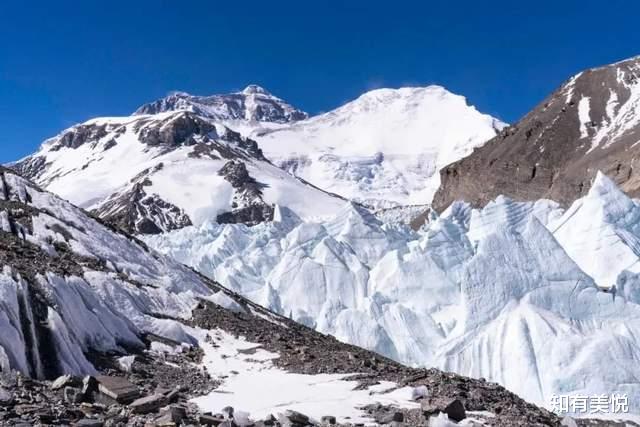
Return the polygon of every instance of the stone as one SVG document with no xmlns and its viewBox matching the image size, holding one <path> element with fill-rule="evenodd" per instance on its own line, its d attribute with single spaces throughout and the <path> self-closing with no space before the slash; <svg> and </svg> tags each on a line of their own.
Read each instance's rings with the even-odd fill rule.
<svg viewBox="0 0 640 427">
<path fill-rule="evenodd" d="M 46 409 L 42 409 L 35 413 L 36 417 L 41 424 L 50 424 L 53 422 L 54 418 L 53 414 L 48 410 Z"/>
<path fill-rule="evenodd" d="M 427 417 L 443 412 L 447 414 L 451 420 L 458 422 L 466 418 L 466 414 L 464 406 L 459 399 L 426 399 L 422 401 L 421 406 L 422 410 Z"/>
<path fill-rule="evenodd" d="M 92 376 L 87 376 L 83 378 L 82 387 L 82 393 L 86 399 L 90 398 L 98 389 L 98 384 L 96 378 Z"/>
<path fill-rule="evenodd" d="M 201 425 L 214 426 L 219 426 L 224 420 L 225 422 L 224 417 L 220 414 L 217 414 L 213 415 L 201 415 L 199 418 L 199 422 Z"/>
<path fill-rule="evenodd" d="M 13 397 L 12 393 L 1 387 L 0 388 L 0 406 L 8 406 L 13 403 Z"/>
<path fill-rule="evenodd" d="M 337 423 L 337 421 L 336 417 L 332 416 L 323 416 L 321 419 L 321 423 L 324 425 L 336 425 Z"/>
<path fill-rule="evenodd" d="M 75 382 L 74 378 L 70 375 L 64 375 L 59 377 L 52 383 L 50 388 L 53 390 L 58 390 L 71 385 L 75 383 Z"/>
<path fill-rule="evenodd" d="M 286 410 L 284 415 L 288 419 L 293 423 L 301 424 L 305 425 L 309 423 L 309 417 L 299 412 L 291 410 Z"/>
<path fill-rule="evenodd" d="M 23 404 L 21 405 L 17 405 L 14 410 L 15 410 L 16 414 L 20 415 L 24 415 L 31 414 L 36 412 L 40 409 L 40 405 Z"/>
<path fill-rule="evenodd" d="M 425 385 L 421 385 L 412 389 L 412 400 L 416 401 L 425 398 L 429 396 L 428 390 L 426 386 Z"/>
<path fill-rule="evenodd" d="M 167 413 L 155 419 L 156 420 L 152 423 L 154 427 L 175 427 L 180 424 L 173 421 L 171 414 Z"/>
<path fill-rule="evenodd" d="M 395 422 L 400 423 L 404 422 L 404 414 L 401 412 L 395 411 L 397 412 L 389 412 L 381 414 L 376 417 L 376 421 L 380 424 L 386 425 L 391 424 Z"/>
<path fill-rule="evenodd" d="M 136 400 L 129 405 L 129 408 L 135 413 L 141 414 L 145 414 L 158 411 L 160 408 L 166 404 L 166 397 L 161 394 L 155 394 L 149 396 L 143 397 Z"/>
<path fill-rule="evenodd" d="M 137 398 L 140 395 L 139 388 L 125 378 L 121 377 L 107 376 L 100 376 L 96 378 L 98 385 L 98 390 L 103 394 L 111 398 L 120 403 L 128 403 Z"/>
<path fill-rule="evenodd" d="M 178 405 L 170 405 L 161 411 L 170 418 L 175 424 L 179 425 L 187 416 L 187 410 L 185 407 Z"/>
<path fill-rule="evenodd" d="M 392 415 L 392 422 L 404 422 L 404 413 L 400 412 L 394 412 Z"/>
<path fill-rule="evenodd" d="M 578 425 L 576 421 L 571 417 L 569 416 L 565 416 L 561 421 L 561 426 L 566 427 L 578 427 Z"/>
<path fill-rule="evenodd" d="M 74 426 L 75 427 L 103 427 L 105 423 L 101 420 L 88 418 L 85 418 L 73 424 Z"/>
<path fill-rule="evenodd" d="M 165 393 L 164 393 L 166 397 L 168 402 L 172 402 L 176 400 L 180 392 L 180 387 L 177 387 L 173 389 Z"/>
<path fill-rule="evenodd" d="M 223 408 L 221 412 L 227 419 L 233 419 L 234 415 L 234 408 L 229 406 Z"/>
<path fill-rule="evenodd" d="M 80 389 L 74 388 L 75 387 L 66 386 L 64 389 L 63 394 L 64 402 L 72 404 L 77 404 L 82 402 L 83 396 Z"/>
<path fill-rule="evenodd" d="M 444 409 L 444 411 L 449 417 L 449 419 L 459 422 L 466 418 L 466 414 L 465 409 L 463 404 L 460 400 L 456 399 L 448 404 Z"/>
</svg>

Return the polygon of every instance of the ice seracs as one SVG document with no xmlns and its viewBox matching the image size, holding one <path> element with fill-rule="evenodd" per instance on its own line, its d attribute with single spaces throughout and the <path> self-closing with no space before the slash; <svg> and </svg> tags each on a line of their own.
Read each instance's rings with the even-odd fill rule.
<svg viewBox="0 0 640 427">
<path fill-rule="evenodd" d="M 549 225 L 555 236 L 569 254 L 583 270 L 591 276 L 601 288 L 610 288 L 617 284 L 623 272 L 636 274 L 640 272 L 640 208 L 635 201 L 629 198 L 608 178 L 598 171 L 587 196 L 575 201 L 561 218 Z"/>
<path fill-rule="evenodd" d="M 318 330 L 413 365 L 436 366 L 467 375 L 495 380 L 531 401 L 547 406 L 552 393 L 584 393 L 621 392 L 629 394 L 631 401 L 640 403 L 640 383 L 633 379 L 640 372 L 635 361 L 640 355 L 640 301 L 635 290 L 640 280 L 636 270 L 640 257 L 635 252 L 640 236 L 638 206 L 603 175 L 598 175 L 589 194 L 565 211 L 552 201 L 518 202 L 502 196 L 480 210 L 458 202 L 441 215 L 432 215 L 421 232 L 380 222 L 356 206 L 347 207 L 335 219 L 321 223 L 297 220 L 248 228 L 244 226 L 207 224 L 145 239 L 152 246 L 202 271 L 250 298 Z M 602 291 L 616 282 L 617 294 Z M 616 360 L 616 364 L 602 363 L 602 357 Z"/>
</svg>

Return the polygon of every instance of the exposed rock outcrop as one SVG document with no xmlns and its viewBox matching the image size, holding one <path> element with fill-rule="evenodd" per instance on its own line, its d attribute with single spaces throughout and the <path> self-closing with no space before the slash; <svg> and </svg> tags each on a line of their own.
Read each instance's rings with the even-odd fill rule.
<svg viewBox="0 0 640 427">
<path fill-rule="evenodd" d="M 441 170 L 441 185 L 434 198 L 433 205 L 440 212 L 456 200 L 465 200 L 476 206 L 482 206 L 499 195 L 504 195 L 517 200 L 552 199 L 566 205 L 586 194 L 597 171 L 601 170 L 616 182 L 625 192 L 634 197 L 640 195 L 640 177 L 637 173 L 640 147 L 637 143 L 640 139 L 640 56 L 619 63 L 583 71 L 570 79 L 516 124 L 502 130 L 500 134 L 462 160 L 452 163 Z"/>
<path fill-rule="evenodd" d="M 217 223 L 244 223 L 250 225 L 255 225 L 262 222 L 273 220 L 274 208 L 272 205 L 265 203 L 262 197 L 262 189 L 267 185 L 257 182 L 254 178 L 250 176 L 244 162 L 236 160 L 231 160 L 224 165 L 219 172 L 232 186 L 234 190 L 232 205 L 232 210 L 218 215 L 216 219 Z"/>
<path fill-rule="evenodd" d="M 135 178 L 130 188 L 123 192 L 115 193 L 91 213 L 102 219 L 111 223 L 130 234 L 157 234 L 178 229 L 192 225 L 191 219 L 183 210 L 161 198 L 156 194 L 148 194 L 144 188 L 153 184 L 149 176 L 162 169 L 162 162 L 154 168 L 146 171 Z"/>
<path fill-rule="evenodd" d="M 285 123 L 306 119 L 308 114 L 293 107 L 281 99 L 274 96 L 262 87 L 255 85 L 249 85 L 243 91 L 224 95 L 200 96 L 193 96 L 183 92 L 176 92 L 156 101 L 144 105 L 135 111 L 135 115 L 150 114 L 156 114 L 169 111 L 191 111 L 204 117 L 219 120 L 243 120 L 260 122 Z"/>
</svg>

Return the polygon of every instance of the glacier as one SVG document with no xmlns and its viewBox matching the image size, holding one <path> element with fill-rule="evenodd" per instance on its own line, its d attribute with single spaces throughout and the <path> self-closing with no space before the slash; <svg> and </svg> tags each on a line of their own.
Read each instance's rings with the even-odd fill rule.
<svg viewBox="0 0 640 427">
<path fill-rule="evenodd" d="M 462 96 L 454 94 L 441 86 L 431 85 L 426 87 L 403 87 L 398 89 L 384 88 L 372 90 L 334 110 L 302 120 L 272 127 L 254 126 L 247 134 L 259 143 L 267 158 L 285 170 L 325 190 L 376 208 L 387 208 L 395 206 L 429 204 L 440 183 L 439 170 L 449 163 L 463 158 L 497 134 L 506 124 L 495 118 L 480 112 Z"/>
<path fill-rule="evenodd" d="M 329 413 L 342 422 L 374 423 L 374 415 L 362 409 L 364 405 L 387 404 L 400 408 L 419 411 L 420 403 L 414 400 L 416 381 L 427 381 L 436 390 L 449 394 L 462 385 L 472 392 L 486 392 L 513 405 L 509 410 L 517 419 L 532 416 L 535 411 L 548 419 L 554 418 L 491 384 L 432 372 L 416 371 L 313 331 L 252 303 L 172 259 L 149 249 L 145 243 L 120 231 L 8 170 L 0 167 L 0 369 L 3 375 L 14 369 L 34 379 L 54 379 L 63 374 L 117 376 L 118 372 L 95 363 L 96 351 L 112 360 L 124 371 L 137 368 L 132 364 L 136 356 L 176 366 L 166 355 L 175 354 L 195 345 L 203 349 L 203 360 L 186 362 L 220 381 L 212 390 L 191 400 L 204 412 L 218 412 L 228 404 L 238 408 L 237 425 L 249 425 L 238 420 L 281 413 L 288 409 L 299 410 L 317 419 Z M 489 411 L 498 403 L 488 400 L 480 403 L 482 411 L 468 411 L 467 423 L 471 424 L 487 416 L 501 417 Z M 330 232 L 354 234 L 354 243 L 367 231 L 355 219 Z M 279 227 L 293 227 L 302 220 L 284 209 L 276 214 Z M 307 352 L 324 352 L 321 361 L 310 364 L 299 356 Z M 371 262 L 382 255 L 376 251 L 364 251 L 358 255 Z M 30 390 L 14 392 L 11 384 L 8 392 L 2 389 L 3 397 L 20 393 L 21 398 L 36 392 Z M 58 398 L 39 394 L 35 404 L 44 404 Z M 25 381 L 21 384 L 37 384 L 37 390 L 51 387 L 51 383 Z M 277 302 L 276 290 L 266 292 Z M 448 390 L 444 392 L 442 376 L 446 377 Z M 34 407 L 19 399 L 19 405 Z M 274 391 L 274 384 L 285 385 Z"/>
<path fill-rule="evenodd" d="M 146 244 L 190 266 L 259 304 L 348 343 L 359 345 L 414 366 L 432 366 L 466 375 L 496 381 L 533 403 L 549 407 L 551 394 L 569 393 L 594 394 L 619 392 L 628 394 L 631 409 L 640 403 L 640 297 L 637 286 L 640 282 L 640 204 L 620 191 L 606 176 L 598 173 L 588 194 L 565 210 L 553 201 L 518 202 L 502 196 L 478 210 L 457 201 L 440 215 L 433 212 L 418 232 L 398 223 L 384 223 L 363 208 L 347 201 L 338 214 L 326 222 L 304 220 L 285 207 L 277 207 L 274 222 L 251 226 L 207 222 L 161 235 L 144 237 Z"/>
</svg>

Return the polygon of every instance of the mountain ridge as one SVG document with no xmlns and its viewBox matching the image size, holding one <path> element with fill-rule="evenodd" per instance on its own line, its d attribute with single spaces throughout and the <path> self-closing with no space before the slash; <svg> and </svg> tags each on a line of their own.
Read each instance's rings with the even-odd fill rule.
<svg viewBox="0 0 640 427">
<path fill-rule="evenodd" d="M 635 57 L 612 64 L 588 69 L 571 77 L 524 117 L 468 156 L 445 167 L 440 172 L 442 183 L 434 198 L 434 207 L 441 212 L 455 200 L 467 200 L 475 206 L 482 205 L 500 193 L 520 200 L 533 200 L 539 198 L 550 198 L 566 206 L 586 193 L 592 179 L 600 169 L 615 181 L 628 195 L 635 196 L 640 194 L 640 181 L 635 172 L 637 168 L 635 160 L 640 132 L 640 57 Z"/>
</svg>

